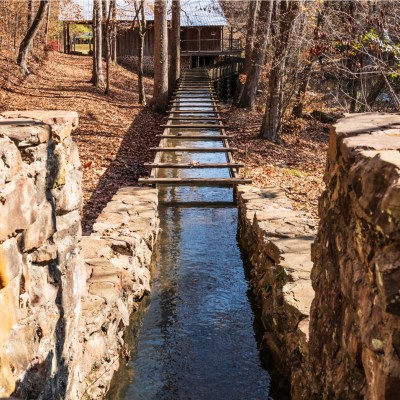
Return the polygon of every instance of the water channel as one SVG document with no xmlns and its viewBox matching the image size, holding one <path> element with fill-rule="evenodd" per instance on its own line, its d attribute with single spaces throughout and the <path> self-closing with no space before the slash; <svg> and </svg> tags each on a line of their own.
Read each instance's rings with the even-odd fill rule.
<svg viewBox="0 0 400 400">
<path fill-rule="evenodd" d="M 236 237 L 237 233 L 238 213 L 233 201 L 233 189 L 213 187 L 160 187 L 160 208 L 161 230 L 154 258 L 152 290 L 151 296 L 145 299 L 138 312 L 133 314 L 126 339 L 132 350 L 131 360 L 116 373 L 108 399 L 183 400 L 243 400 L 267 400 L 270 382 L 268 373 L 261 365 L 255 331 L 253 327 L 255 321 L 248 295 L 249 285 L 245 272 L 244 262 Z M 222 153 L 198 153 L 173 152 L 164 154 L 162 162 L 226 162 L 226 155 Z M 230 177 L 227 169 L 197 169 L 171 170 L 167 169 L 160 171 L 159 177 Z M 213 147 L 222 147 L 222 141 L 190 140 L 189 144 L 183 140 L 168 140 L 167 146 L 183 145 Z M 219 135 L 220 130 L 200 130 L 191 134 Z"/>
</svg>

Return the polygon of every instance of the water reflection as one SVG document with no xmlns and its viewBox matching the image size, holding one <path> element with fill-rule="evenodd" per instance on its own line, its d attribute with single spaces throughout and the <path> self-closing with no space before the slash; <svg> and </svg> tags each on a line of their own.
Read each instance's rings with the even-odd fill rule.
<svg viewBox="0 0 400 400">
<path fill-rule="evenodd" d="M 253 315 L 247 295 L 248 286 L 238 245 L 236 241 L 237 211 L 235 207 L 209 207 L 205 204 L 201 207 L 178 207 L 160 206 L 160 215 L 162 226 L 155 263 L 156 276 L 153 282 L 153 291 L 146 311 L 134 317 L 130 327 L 137 342 L 129 366 L 119 371 L 109 397 L 113 399 L 183 400 L 218 399 L 236 400 L 247 399 L 268 399 L 269 376 L 261 366 L 253 326 Z M 232 189 L 212 188 L 164 188 L 161 195 L 161 201 L 182 201 L 186 200 L 226 202 L 232 199 Z M 127 374 L 128 379 L 120 377 Z"/>
<path fill-rule="evenodd" d="M 248 287 L 240 251 L 236 240 L 237 226 L 237 210 L 233 205 L 233 190 L 226 188 L 188 187 L 160 187 L 160 212 L 161 228 L 154 264 L 152 294 L 141 309 L 132 318 L 127 340 L 132 349 L 132 357 L 128 366 L 120 368 L 115 376 L 108 399 L 182 400 L 244 400 L 263 400 L 268 398 L 269 384 L 269 375 L 261 366 L 253 325 L 254 318 L 247 294 Z M 197 162 L 228 162 L 225 153 L 177 152 L 163 153 L 160 162 L 182 163 Z M 231 176 L 228 169 L 173 169 L 159 169 L 157 177 L 208 178 L 222 178 Z M 167 147 L 179 146 L 196 147 L 222 147 L 222 141 L 201 140 L 163 139 Z M 221 132 L 216 129 L 196 129 L 172 128 L 169 134 L 202 135 L 217 135 Z M 204 115 L 214 116 L 215 112 L 204 106 Z M 191 106 L 181 105 L 178 110 L 189 110 Z M 185 116 L 195 117 L 200 114 L 185 112 Z"/>
</svg>

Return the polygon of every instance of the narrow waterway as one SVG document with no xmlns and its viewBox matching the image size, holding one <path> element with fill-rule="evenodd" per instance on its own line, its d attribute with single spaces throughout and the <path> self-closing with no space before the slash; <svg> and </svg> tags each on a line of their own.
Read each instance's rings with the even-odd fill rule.
<svg viewBox="0 0 400 400">
<path fill-rule="evenodd" d="M 133 350 L 129 365 L 121 369 L 115 379 L 109 399 L 146 399 L 150 400 L 173 399 L 225 399 L 268 399 L 269 375 L 261 366 L 253 326 L 254 318 L 247 294 L 248 286 L 240 250 L 236 240 L 237 226 L 237 211 L 236 207 L 199 205 L 190 208 L 189 204 L 176 206 L 172 205 L 160 205 L 161 232 L 154 267 L 155 277 L 152 287 L 152 294 L 140 314 L 134 316 L 130 327 Z M 194 189 L 179 188 L 165 190 L 162 196 L 168 201 L 186 201 L 188 195 L 194 201 L 228 202 L 232 200 L 232 189 L 210 188 L 198 188 Z"/>
<path fill-rule="evenodd" d="M 245 274 L 244 262 L 237 240 L 238 211 L 233 201 L 233 189 L 212 187 L 174 187 L 160 186 L 160 211 L 161 231 L 154 259 L 152 293 L 143 303 L 139 311 L 133 315 L 126 340 L 132 349 L 131 360 L 116 373 L 108 398 L 112 399 L 181 400 L 245 400 L 267 400 L 269 391 L 269 375 L 261 366 L 255 332 L 253 326 L 255 321 L 248 295 L 249 284 Z M 160 161 L 166 163 L 214 163 L 227 162 L 226 154 L 222 153 L 183 152 L 178 150 L 174 152 L 164 153 Z M 229 169 L 189 169 L 160 169 L 157 177 L 210 178 L 229 178 Z M 163 139 L 167 147 L 181 146 L 196 147 L 223 147 L 223 141 Z M 219 135 L 221 131 L 217 128 L 186 131 L 184 135 Z M 184 129 L 170 129 L 171 134 L 180 134 Z M 204 116 L 214 116 L 205 105 Z M 182 112 L 191 108 L 182 105 L 177 108 Z M 201 98 L 208 99 L 210 95 L 204 94 Z"/>
</svg>

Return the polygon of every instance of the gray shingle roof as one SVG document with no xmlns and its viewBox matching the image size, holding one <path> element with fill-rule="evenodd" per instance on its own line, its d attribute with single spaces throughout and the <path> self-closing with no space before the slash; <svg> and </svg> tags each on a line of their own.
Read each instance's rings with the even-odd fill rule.
<svg viewBox="0 0 400 400">
<path fill-rule="evenodd" d="M 227 21 L 221 7 L 219 0 L 181 0 L 181 27 L 221 26 L 227 26 Z M 71 0 L 68 1 L 69 6 L 63 6 L 62 1 L 60 8 L 60 20 L 67 21 L 87 21 L 92 20 L 93 0 L 73 0 L 75 6 L 71 5 Z M 135 14 L 132 0 L 117 0 L 117 19 L 128 21 L 133 19 Z M 146 16 L 147 20 L 154 20 L 153 8 L 154 6 L 154 0 L 147 0 Z M 170 6 L 172 1 L 168 0 L 169 8 L 168 17 L 170 20 Z"/>
</svg>

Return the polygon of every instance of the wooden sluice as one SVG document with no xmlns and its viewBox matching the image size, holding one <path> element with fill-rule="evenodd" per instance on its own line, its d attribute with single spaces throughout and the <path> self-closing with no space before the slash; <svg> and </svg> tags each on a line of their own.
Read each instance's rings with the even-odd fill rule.
<svg viewBox="0 0 400 400">
<path fill-rule="evenodd" d="M 244 164 L 235 162 L 232 154 L 237 149 L 230 147 L 228 140 L 230 136 L 226 134 L 226 127 L 222 122 L 218 109 L 218 102 L 208 70 L 202 68 L 185 71 L 180 79 L 171 99 L 167 124 L 163 126 L 164 130 L 160 138 L 159 146 L 151 149 L 156 152 L 154 162 L 144 164 L 150 169 L 149 178 L 139 178 L 139 182 L 153 185 L 210 186 L 233 187 L 239 184 L 251 183 L 251 179 L 241 178 L 237 174 Z M 225 170 L 224 176 L 211 176 L 207 177 L 207 173 L 202 174 L 201 170 L 205 171 L 213 170 L 218 171 Z M 208 162 L 200 162 L 195 159 L 194 154 L 198 156 L 206 155 Z M 196 177 L 188 176 L 187 170 L 196 170 Z M 220 158 L 221 153 L 225 159 Z M 212 160 L 214 156 L 218 161 Z"/>
</svg>

